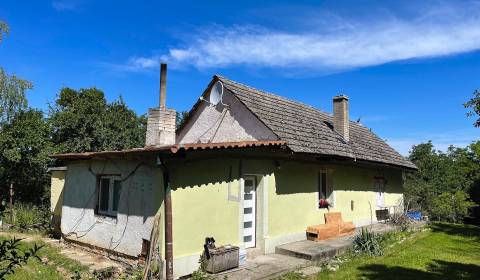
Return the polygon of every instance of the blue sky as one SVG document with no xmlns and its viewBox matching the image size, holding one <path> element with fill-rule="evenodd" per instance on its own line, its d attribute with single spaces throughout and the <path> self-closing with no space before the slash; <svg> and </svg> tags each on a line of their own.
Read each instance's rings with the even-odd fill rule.
<svg viewBox="0 0 480 280">
<path fill-rule="evenodd" d="M 169 63 L 167 94 L 168 106 L 187 111 L 203 91 L 213 75 L 217 73 L 246 84 L 315 106 L 331 113 L 331 97 L 339 93 L 349 94 L 352 120 L 357 118 L 403 154 L 407 154 L 412 144 L 430 140 L 441 150 L 450 145 L 464 146 L 480 138 L 480 129 L 472 128 L 473 119 L 468 119 L 463 105 L 480 85 L 480 2 L 474 1 L 208 1 L 98 1 L 76 0 L 28 1 L 4 1 L 0 6 L 0 19 L 10 24 L 11 32 L 0 45 L 0 64 L 6 71 L 32 81 L 35 87 L 28 95 L 30 105 L 45 110 L 63 86 L 82 88 L 94 86 L 103 90 L 110 101 L 121 95 L 129 106 L 141 115 L 158 103 L 158 60 Z"/>
</svg>

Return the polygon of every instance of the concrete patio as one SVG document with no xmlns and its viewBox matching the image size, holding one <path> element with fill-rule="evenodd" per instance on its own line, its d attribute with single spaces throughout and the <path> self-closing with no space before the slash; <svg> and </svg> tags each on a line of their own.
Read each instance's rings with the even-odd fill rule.
<svg viewBox="0 0 480 280">
<path fill-rule="evenodd" d="M 276 247 L 276 254 L 261 255 L 247 260 L 246 264 L 236 269 L 223 272 L 215 275 L 216 279 L 223 279 L 226 275 L 229 279 L 238 280 L 272 279 L 291 271 L 299 271 L 306 275 L 313 275 L 320 271 L 319 263 L 326 262 L 334 257 L 342 254 L 349 250 L 352 246 L 353 240 L 352 236 L 318 242 L 306 240 L 286 244 Z M 367 227 L 378 233 L 382 233 L 399 229 L 389 224 L 378 223 Z M 357 232 L 361 230 L 361 228 L 357 228 Z"/>
</svg>

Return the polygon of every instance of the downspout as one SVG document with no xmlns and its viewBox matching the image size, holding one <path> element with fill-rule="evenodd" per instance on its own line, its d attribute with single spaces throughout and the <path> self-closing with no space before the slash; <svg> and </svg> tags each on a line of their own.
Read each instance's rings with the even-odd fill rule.
<svg viewBox="0 0 480 280">
<path fill-rule="evenodd" d="M 171 189 L 169 172 L 167 167 L 164 163 L 163 168 L 164 192 L 164 200 L 165 222 L 165 246 L 166 276 L 166 280 L 174 280 L 173 271 L 173 240 L 172 223 L 173 225 L 172 218 L 172 210 Z"/>
</svg>

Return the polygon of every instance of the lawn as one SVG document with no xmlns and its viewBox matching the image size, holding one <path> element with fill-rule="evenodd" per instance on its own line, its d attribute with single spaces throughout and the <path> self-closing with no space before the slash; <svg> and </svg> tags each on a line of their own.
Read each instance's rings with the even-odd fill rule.
<svg viewBox="0 0 480 280">
<path fill-rule="evenodd" d="M 457 225 L 441 223 L 431 225 L 430 230 L 415 233 L 400 241 L 395 242 L 393 246 L 387 246 L 384 255 L 379 257 L 354 257 L 342 263 L 336 271 L 327 271 L 326 269 L 316 276 L 316 279 L 400 279 L 419 279 L 423 280 L 436 279 L 480 279 L 480 227 L 467 225 Z"/>
<path fill-rule="evenodd" d="M 21 248 L 32 248 L 34 243 L 45 246 L 39 251 L 39 256 L 42 261 L 32 258 L 26 263 L 28 264 L 16 269 L 14 274 L 6 277 L 7 280 L 43 280 L 47 279 L 56 280 L 70 279 L 74 275 L 76 271 L 83 274 L 87 272 L 87 268 L 83 266 L 77 261 L 67 258 L 60 254 L 58 249 L 47 244 L 41 241 L 29 242 L 25 242 L 21 241 Z M 6 237 L 1 236 L 0 241 L 6 239 Z"/>
</svg>

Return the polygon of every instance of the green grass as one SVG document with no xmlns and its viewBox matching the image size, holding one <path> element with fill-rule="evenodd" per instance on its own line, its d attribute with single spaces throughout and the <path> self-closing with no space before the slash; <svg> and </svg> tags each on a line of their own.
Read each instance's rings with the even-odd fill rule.
<svg viewBox="0 0 480 280">
<path fill-rule="evenodd" d="M 22 241 L 20 247 L 23 249 L 32 247 L 34 243 L 45 246 L 39 251 L 39 257 L 43 260 L 41 261 L 31 258 L 26 265 L 16 269 L 14 274 L 6 277 L 7 280 L 42 280 L 46 279 L 57 280 L 70 279 L 70 276 L 74 274 L 75 271 L 79 271 L 82 275 L 89 271 L 85 266 L 83 266 L 78 262 L 61 255 L 58 249 L 41 241 L 27 242 Z M 5 237 L 0 237 L 0 241 L 7 238 Z"/>
<path fill-rule="evenodd" d="M 398 239 L 398 235 L 392 236 L 390 242 L 394 246 L 387 246 L 384 256 L 378 257 L 358 256 L 341 263 L 336 271 L 330 271 L 326 269 L 316 276 L 316 279 L 372 279 L 376 280 L 387 279 L 419 279 L 424 280 L 435 279 L 480 279 L 480 227 L 467 225 L 456 225 L 444 223 L 437 223 L 432 225 L 430 230 L 415 233 Z"/>
</svg>

